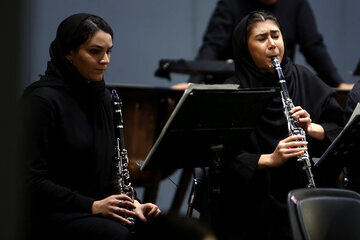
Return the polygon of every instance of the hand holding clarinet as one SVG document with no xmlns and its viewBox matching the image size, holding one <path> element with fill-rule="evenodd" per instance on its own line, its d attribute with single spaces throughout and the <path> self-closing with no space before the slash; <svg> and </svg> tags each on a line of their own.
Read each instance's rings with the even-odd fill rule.
<svg viewBox="0 0 360 240">
<path fill-rule="evenodd" d="M 128 168 L 129 162 L 124 142 L 123 121 L 121 108 L 122 104 L 120 99 L 117 94 L 116 90 L 112 90 L 112 101 L 114 113 L 114 120 L 116 144 L 116 158 L 118 166 L 118 180 L 119 194 L 113 195 L 98 201 L 94 201 L 92 208 L 92 213 L 95 214 L 100 213 L 104 216 L 117 220 L 127 225 L 131 226 L 135 224 L 135 218 L 137 218 L 144 222 L 151 218 L 160 214 L 161 212 L 157 205 L 150 203 L 146 203 L 142 204 L 134 198 L 134 190 L 131 185 L 129 172 Z"/>
<path fill-rule="evenodd" d="M 268 167 L 276 167 L 281 165 L 289 159 L 296 156 L 299 161 L 303 163 L 303 169 L 306 173 L 308 181 L 307 187 L 316 187 L 311 169 L 311 164 L 307 148 L 306 134 L 316 139 L 321 140 L 325 137 L 324 129 L 320 125 L 313 123 L 308 112 L 300 107 L 293 104 L 288 92 L 285 79 L 278 59 L 274 56 L 273 61 L 273 66 L 277 72 L 281 89 L 281 94 L 283 105 L 284 114 L 287 120 L 288 126 L 289 136 L 279 142 L 275 150 L 272 154 L 265 154 L 260 157 L 259 164 L 259 168 Z"/>
</svg>

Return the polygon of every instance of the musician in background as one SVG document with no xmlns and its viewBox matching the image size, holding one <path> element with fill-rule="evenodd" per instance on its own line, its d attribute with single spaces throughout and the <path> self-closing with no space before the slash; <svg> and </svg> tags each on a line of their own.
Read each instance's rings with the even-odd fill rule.
<svg viewBox="0 0 360 240">
<path fill-rule="evenodd" d="M 353 84 L 344 83 L 332 61 L 321 35 L 318 31 L 316 21 L 313 13 L 307 0 L 220 0 L 217 4 L 217 6 L 212 15 L 203 38 L 203 42 L 195 59 L 198 60 L 226 60 L 234 58 L 231 46 L 231 41 L 233 30 L 240 20 L 249 13 L 258 9 L 264 9 L 275 14 L 282 23 L 283 31 L 286 36 L 286 40 L 287 56 L 293 60 L 295 56 L 295 51 L 296 45 L 298 45 L 308 64 L 314 68 L 320 78 L 331 87 L 335 87 L 343 89 L 351 89 Z M 195 75 L 190 77 L 189 82 L 196 83 L 213 83 L 201 75 Z M 180 84 L 173 88 L 182 88 L 185 84 Z M 215 79 L 218 83 L 222 83 L 224 79 Z"/>
<path fill-rule="evenodd" d="M 286 197 L 290 189 L 307 187 L 306 173 L 302 169 L 302 163 L 298 162 L 296 157 L 303 155 L 305 151 L 309 151 L 311 157 L 319 156 L 328 146 L 341 130 L 343 111 L 334 96 L 334 91 L 306 68 L 292 63 L 291 59 L 287 57 L 287 51 L 280 25 L 276 17 L 269 12 L 253 12 L 244 18 L 235 29 L 233 37 L 233 49 L 236 72 L 226 83 L 239 84 L 241 88 L 269 88 L 278 87 L 279 78 L 272 65 L 272 57 L 278 58 L 286 79 L 289 95 L 296 107 L 292 109 L 291 113 L 297 120 L 306 133 L 306 141 L 299 135 L 289 136 L 288 124 L 283 112 L 283 105 L 281 95 L 278 89 L 270 100 L 256 124 L 254 130 L 244 142 L 239 142 L 239 152 L 231 153 L 224 162 L 223 177 L 223 193 L 224 203 L 219 204 L 221 209 L 213 218 L 213 224 L 219 239 L 292 239 L 288 222 L 288 216 L 286 206 Z"/>
<path fill-rule="evenodd" d="M 145 222 L 149 219 L 160 214 L 159 208 L 151 203 L 140 203 L 137 199 L 133 200 L 124 194 L 119 194 L 117 163 L 114 158 L 115 148 L 113 117 L 110 95 L 106 89 L 103 76 L 110 62 L 110 53 L 113 46 L 113 33 L 111 27 L 100 17 L 89 14 L 75 14 L 62 21 L 57 30 L 56 38 L 50 45 L 50 57 L 45 74 L 36 82 L 27 87 L 23 95 L 21 109 L 24 113 L 25 134 L 24 155 L 29 165 L 27 182 L 30 196 L 30 220 L 33 224 L 31 229 L 33 239 L 128 239 L 131 235 L 127 226 L 130 221 L 124 217 L 129 216 Z"/>
</svg>

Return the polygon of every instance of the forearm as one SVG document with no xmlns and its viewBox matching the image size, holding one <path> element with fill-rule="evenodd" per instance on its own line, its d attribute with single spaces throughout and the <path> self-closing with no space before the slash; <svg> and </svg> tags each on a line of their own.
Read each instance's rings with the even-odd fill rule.
<svg viewBox="0 0 360 240">
<path fill-rule="evenodd" d="M 259 159 L 258 163 L 258 167 L 256 168 L 261 169 L 268 167 L 271 160 L 271 154 L 262 154 Z"/>
<path fill-rule="evenodd" d="M 311 128 L 310 128 L 311 130 L 307 132 L 308 135 L 313 138 L 320 141 L 323 140 L 324 140 L 325 136 L 325 132 L 323 127 L 320 125 L 315 123 L 311 123 Z"/>
<path fill-rule="evenodd" d="M 258 164 L 257 168 L 260 169 L 268 167 L 278 167 L 282 165 L 287 161 L 292 158 L 297 157 L 303 154 L 307 149 L 307 142 L 303 140 L 303 136 L 298 135 L 294 135 L 286 138 L 280 141 L 274 150 L 274 152 L 270 154 L 263 154 L 259 157 Z"/>
</svg>

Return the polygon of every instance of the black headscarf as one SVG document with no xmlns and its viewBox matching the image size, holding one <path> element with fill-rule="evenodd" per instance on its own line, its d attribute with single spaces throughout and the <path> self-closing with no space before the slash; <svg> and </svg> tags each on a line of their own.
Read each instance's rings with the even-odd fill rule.
<svg viewBox="0 0 360 240">
<path fill-rule="evenodd" d="M 238 24 L 234 31 L 233 38 L 233 46 L 235 65 L 235 74 L 225 82 L 239 84 L 241 88 L 275 88 L 278 90 L 269 101 L 266 107 L 262 112 L 262 116 L 259 118 L 253 133 L 246 145 L 248 145 L 243 147 L 246 152 L 261 154 L 272 153 L 276 147 L 279 141 L 284 139 L 289 136 L 287 122 L 283 112 L 283 106 L 280 91 L 278 87 L 278 76 L 276 72 L 261 72 L 256 65 L 251 56 L 249 51 L 247 39 L 247 27 L 248 19 L 252 13 L 250 13 Z M 290 97 L 295 106 L 300 106 L 309 113 L 313 122 L 318 123 L 324 120 L 323 109 L 325 105 L 334 91 L 330 88 L 307 69 L 301 66 L 293 64 L 291 60 L 286 57 L 286 48 L 281 65 L 285 78 Z M 289 161 L 279 168 L 271 170 L 274 171 L 281 171 L 294 161 Z M 309 136 L 306 140 L 314 142 Z M 313 150 L 309 149 L 311 155 Z M 308 146 L 312 148 L 312 144 Z"/>
<path fill-rule="evenodd" d="M 56 37 L 51 44 L 49 49 L 50 57 L 45 74 L 41 77 L 39 81 L 35 82 L 26 88 L 22 97 L 24 98 L 36 88 L 45 87 L 54 88 L 66 92 L 76 98 L 88 116 L 93 130 L 94 142 L 93 159 L 90 160 L 89 164 L 93 164 L 94 183 L 88 183 L 94 187 L 94 191 L 98 193 L 104 189 L 110 169 L 108 169 L 109 163 L 112 159 L 114 147 L 113 134 L 113 130 L 109 124 L 112 123 L 108 100 L 109 96 L 106 92 L 105 84 L 104 80 L 100 81 L 90 82 L 82 76 L 76 68 L 65 56 L 70 53 L 69 45 L 81 22 L 94 15 L 83 13 L 79 13 L 71 16 L 62 21 L 58 27 Z"/>
<path fill-rule="evenodd" d="M 69 44 L 80 23 L 89 17 L 94 15 L 83 13 L 79 13 L 71 16 L 62 21 L 58 27 L 56 37 L 51 44 L 49 51 L 51 60 L 48 63 L 45 75 L 41 77 L 40 81 L 35 82 L 26 89 L 25 92 L 31 91 L 37 87 L 46 86 L 65 89 L 72 91 L 83 101 L 91 103 L 103 100 L 105 89 L 105 81 L 88 82 L 78 71 L 65 56 L 70 53 Z"/>
<path fill-rule="evenodd" d="M 290 59 L 286 55 L 286 47 L 284 50 L 284 56 L 281 65 L 287 84 L 289 94 L 295 105 L 300 105 L 309 112 L 314 121 L 319 118 L 318 113 L 320 112 L 315 110 L 320 108 L 325 98 L 327 98 L 332 92 L 332 90 L 320 81 L 315 80 L 316 77 L 309 71 L 302 67 L 294 65 Z M 239 84 L 241 88 L 253 88 L 274 87 L 278 87 L 278 77 L 275 71 L 273 72 L 261 72 L 256 65 L 251 56 L 249 51 L 247 39 L 247 27 L 248 19 L 251 13 L 242 19 L 233 32 L 233 47 L 235 66 L 235 74 L 225 82 Z M 284 35 L 282 39 L 286 39 Z"/>
</svg>

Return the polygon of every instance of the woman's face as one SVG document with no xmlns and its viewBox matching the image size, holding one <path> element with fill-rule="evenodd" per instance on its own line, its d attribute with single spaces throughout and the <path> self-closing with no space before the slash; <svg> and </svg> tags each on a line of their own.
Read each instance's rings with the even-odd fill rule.
<svg viewBox="0 0 360 240">
<path fill-rule="evenodd" d="M 280 63 L 281 62 L 284 54 L 284 44 L 283 40 L 282 35 L 279 28 L 273 20 L 267 20 L 263 22 L 258 22 L 253 25 L 248 36 L 248 46 L 250 54 L 253 60 L 260 71 L 273 71 L 272 64 L 272 57 L 278 57 Z"/>
<path fill-rule="evenodd" d="M 90 82 L 97 81 L 102 81 L 104 73 L 108 66 L 110 62 L 110 53 L 113 46 L 112 38 L 110 34 L 103 31 L 99 30 L 90 38 L 85 42 L 79 46 L 79 47 L 76 51 L 72 51 L 66 57 L 76 68 L 82 76 Z"/>
</svg>

